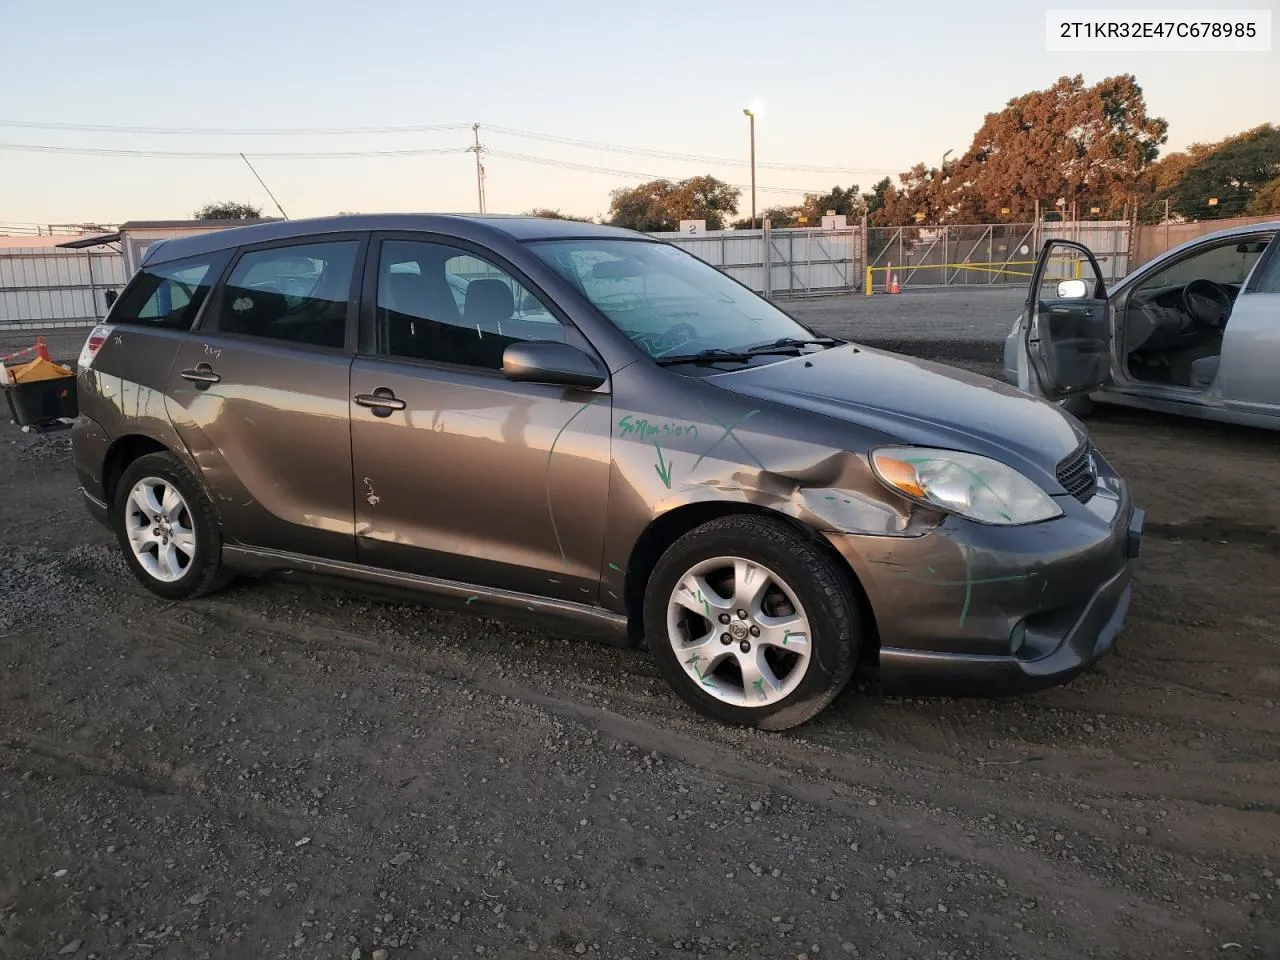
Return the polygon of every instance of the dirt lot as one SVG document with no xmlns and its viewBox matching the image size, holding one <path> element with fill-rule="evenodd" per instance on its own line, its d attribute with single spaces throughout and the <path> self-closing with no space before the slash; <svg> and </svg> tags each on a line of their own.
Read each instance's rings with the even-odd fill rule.
<svg viewBox="0 0 1280 960">
<path fill-rule="evenodd" d="M 487 621 L 286 583 L 244 584 L 191 604 L 168 605 L 141 591 L 77 499 L 65 434 L 31 437 L 0 427 L 0 957 L 382 957 L 583 956 L 994 958 L 1280 957 L 1280 500 L 1273 489 L 1280 457 L 1275 435 L 1114 410 L 1091 421 L 1097 443 L 1131 480 L 1150 521 L 1129 624 L 1114 655 L 1065 689 L 1004 701 L 888 699 L 865 677 L 814 723 L 783 735 L 751 734 L 698 721 L 669 693 L 645 655 Z"/>
</svg>

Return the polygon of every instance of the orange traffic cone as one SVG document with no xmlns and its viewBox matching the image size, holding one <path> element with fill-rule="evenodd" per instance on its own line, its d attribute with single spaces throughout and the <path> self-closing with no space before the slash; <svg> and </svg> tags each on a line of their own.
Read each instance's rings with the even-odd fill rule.
<svg viewBox="0 0 1280 960">
<path fill-rule="evenodd" d="M 900 287 L 897 274 L 896 273 L 892 275 L 890 287 L 888 292 L 891 294 L 900 294 Z"/>
<path fill-rule="evenodd" d="M 37 337 L 34 349 L 38 357 L 46 361 L 52 361 L 47 348 L 46 339 L 42 336 Z"/>
</svg>

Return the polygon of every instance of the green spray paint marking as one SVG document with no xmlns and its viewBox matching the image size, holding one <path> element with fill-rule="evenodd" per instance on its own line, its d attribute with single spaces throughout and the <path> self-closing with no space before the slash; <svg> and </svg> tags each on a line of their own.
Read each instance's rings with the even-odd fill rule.
<svg viewBox="0 0 1280 960">
<path fill-rule="evenodd" d="M 767 696 L 764 691 L 764 678 L 762 675 L 753 682 L 752 686 L 760 695 L 762 699 L 767 699 Z"/>
<path fill-rule="evenodd" d="M 782 644 L 784 647 L 788 645 L 792 632 L 788 629 L 784 631 L 782 640 Z"/>
<path fill-rule="evenodd" d="M 686 665 L 690 666 L 694 674 L 704 686 L 710 687 L 713 685 L 709 676 L 702 673 L 699 666 L 701 659 L 701 655 L 694 655 L 689 660 L 685 661 Z"/>
<path fill-rule="evenodd" d="M 617 572 L 623 572 L 619 566 L 612 562 L 608 563 L 609 568 Z"/>
<path fill-rule="evenodd" d="M 545 476 L 546 498 L 549 516 L 554 535 L 562 560 L 567 563 L 567 556 L 558 532 L 551 500 L 551 490 L 550 473 L 552 458 L 559 439 L 572 422 L 599 398 L 593 398 L 585 402 L 572 414 L 558 430 L 548 451 L 545 467 Z"/>
<path fill-rule="evenodd" d="M 480 598 L 476 595 L 471 595 L 466 600 L 466 604 L 470 604 Z"/>
<path fill-rule="evenodd" d="M 731 424 L 727 425 L 715 418 L 710 417 L 720 425 L 724 432 L 703 454 L 698 457 L 690 471 L 692 473 L 702 461 L 709 454 L 727 438 L 732 437 L 739 447 L 745 453 L 763 470 L 764 466 L 756 456 L 748 450 L 742 442 L 733 432 L 747 420 L 759 413 L 760 409 L 753 409 L 742 416 Z"/>
<path fill-rule="evenodd" d="M 646 439 L 660 433 L 665 437 L 678 436 L 689 436 L 696 438 L 698 434 L 698 428 L 696 424 L 673 421 L 662 423 L 651 423 L 646 419 L 633 420 L 632 415 L 625 415 L 618 421 L 617 428 L 621 436 L 625 437 L 635 433 Z"/>
<path fill-rule="evenodd" d="M 700 589 L 697 592 L 698 600 L 702 603 L 708 620 L 712 620 L 712 613 L 710 605 Z"/>
<path fill-rule="evenodd" d="M 971 562 L 970 553 L 967 547 L 963 551 L 965 567 L 965 586 L 964 601 L 959 621 L 960 629 L 964 628 L 972 597 L 973 585 L 971 574 Z"/>
<path fill-rule="evenodd" d="M 654 465 L 654 469 L 658 474 L 665 486 L 670 490 L 671 484 L 671 478 L 672 462 L 664 460 L 664 455 L 661 447 L 659 443 L 655 441 L 653 445 L 656 449 L 658 456 L 658 463 Z"/>
</svg>

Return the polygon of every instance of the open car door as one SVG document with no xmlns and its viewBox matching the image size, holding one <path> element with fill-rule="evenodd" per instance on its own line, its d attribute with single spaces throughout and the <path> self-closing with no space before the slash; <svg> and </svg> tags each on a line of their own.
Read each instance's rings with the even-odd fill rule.
<svg viewBox="0 0 1280 960">
<path fill-rule="evenodd" d="M 1053 401 L 1100 390 L 1109 380 L 1111 371 L 1111 332 L 1107 295 L 1096 256 L 1084 245 L 1070 240 L 1053 239 L 1046 241 L 1035 268 L 1022 318 L 1021 331 L 1025 355 L 1020 358 L 1019 385 L 1024 389 Z"/>
</svg>

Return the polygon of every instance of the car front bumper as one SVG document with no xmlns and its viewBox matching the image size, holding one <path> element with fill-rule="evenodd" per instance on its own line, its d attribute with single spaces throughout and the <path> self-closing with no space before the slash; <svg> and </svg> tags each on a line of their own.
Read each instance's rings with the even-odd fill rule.
<svg viewBox="0 0 1280 960">
<path fill-rule="evenodd" d="M 998 695 L 1023 693 L 1065 683 L 1110 651 L 1123 626 L 1131 595 L 1132 570 L 1139 551 L 1145 514 L 1132 506 L 1124 482 L 1108 469 L 1087 504 L 1063 497 L 1064 517 L 1021 527 L 993 527 L 950 518 L 929 534 L 912 538 L 827 534 L 858 575 L 874 613 L 880 643 L 879 662 L 881 684 L 887 693 Z"/>
</svg>

